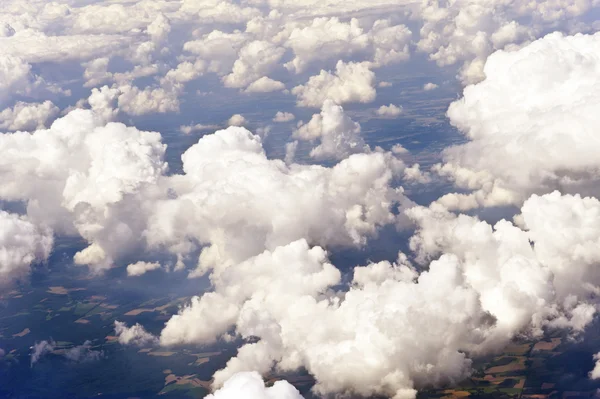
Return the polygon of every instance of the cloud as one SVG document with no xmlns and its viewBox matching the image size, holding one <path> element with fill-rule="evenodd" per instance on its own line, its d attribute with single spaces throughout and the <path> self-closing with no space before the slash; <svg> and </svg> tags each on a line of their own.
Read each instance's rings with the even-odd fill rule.
<svg viewBox="0 0 600 399">
<path fill-rule="evenodd" d="M 92 345 L 91 341 L 87 340 L 81 345 L 76 346 L 69 349 L 64 352 L 64 356 L 69 360 L 75 362 L 87 362 L 94 361 L 98 360 L 104 356 L 104 352 L 92 350 Z"/>
<path fill-rule="evenodd" d="M 49 342 L 45 340 L 40 342 L 36 342 L 32 348 L 31 347 L 32 351 L 30 356 L 31 360 L 30 363 L 31 367 L 41 359 L 45 355 L 53 351 L 55 346 L 54 340 Z"/>
<path fill-rule="evenodd" d="M 397 106 L 393 104 L 389 104 L 391 105 L 383 105 L 375 111 L 378 116 L 385 117 L 394 118 L 398 116 L 402 113 L 402 107 Z"/>
<path fill-rule="evenodd" d="M 375 75 L 369 68 L 368 63 L 346 63 L 337 61 L 335 74 L 331 72 L 322 70 L 319 75 L 312 76 L 305 85 L 300 85 L 293 88 L 292 93 L 298 97 L 297 105 L 303 107 L 321 107 L 326 100 L 330 99 L 340 105 L 352 102 L 368 103 L 374 101 L 376 97 L 376 91 L 374 87 L 375 81 Z"/>
<path fill-rule="evenodd" d="M 340 160 L 346 158 L 351 154 L 368 151 L 369 149 L 360 135 L 361 129 L 359 124 L 351 120 L 351 118 L 345 114 L 344 109 L 331 100 L 327 99 L 324 103 L 320 114 L 314 114 L 309 122 L 305 124 L 299 123 L 298 128 L 293 134 L 294 138 L 312 141 L 319 139 L 319 144 L 310 152 L 310 156 L 318 160 L 329 159 L 335 159 Z"/>
<path fill-rule="evenodd" d="M 288 122 L 295 120 L 295 118 L 294 114 L 287 112 L 278 111 L 273 119 L 273 122 L 279 123 L 283 123 Z"/>
<path fill-rule="evenodd" d="M 544 329 L 565 329 L 573 334 L 580 333 L 593 319 L 597 309 L 592 295 L 600 285 L 600 276 L 595 267 L 600 256 L 597 244 L 600 233 L 596 220 L 600 212 L 600 200 L 556 193 L 531 197 L 523 206 L 518 225 L 503 220 L 492 226 L 472 216 L 452 214 L 439 205 L 412 208 L 407 212 L 419 227 L 409 243 L 422 267 L 416 268 L 402 252 L 395 263 L 385 261 L 355 268 L 351 286 L 347 292 L 335 292 L 342 275 L 329 261 L 326 252 L 301 240 L 270 250 L 211 275 L 214 291 L 195 298 L 166 324 L 160 338 L 163 345 L 186 343 L 207 344 L 235 329 L 240 337 L 260 339 L 243 345 L 227 365 L 213 376 L 217 388 L 237 373 L 254 370 L 266 375 L 274 367 L 283 373 L 304 368 L 316 379 L 315 394 L 343 393 L 363 396 L 380 395 L 399 398 L 414 398 L 418 388 L 456 383 L 470 374 L 471 358 L 499 351 L 518 335 L 542 336 Z"/>
<path fill-rule="evenodd" d="M 47 227 L 37 226 L 29 221 L 27 217 L 0 211 L 0 287 L 10 284 L 12 281 L 26 277 L 29 273 L 31 263 L 45 261 L 51 253 L 53 242 L 53 237 L 52 230 Z"/>
<path fill-rule="evenodd" d="M 427 82 L 423 87 L 423 90 L 428 91 L 434 90 L 439 87 L 438 86 L 437 84 L 431 82 Z"/>
<path fill-rule="evenodd" d="M 393 177 L 403 172 L 404 164 L 389 153 L 354 154 L 331 168 L 312 165 L 287 165 L 280 160 L 267 158 L 260 137 L 241 127 L 230 127 L 210 135 L 205 135 L 182 155 L 184 173 L 164 180 L 161 191 L 174 193 L 170 198 L 165 197 L 152 203 L 151 214 L 144 235 L 150 249 L 167 250 L 180 257 L 190 255 L 199 245 L 203 247 L 196 274 L 206 273 L 214 268 L 224 269 L 234 262 L 242 261 L 263 251 L 304 238 L 323 245 L 362 246 L 381 226 L 398 222 L 393 210 L 412 204 L 399 190 L 391 187 Z"/>
<path fill-rule="evenodd" d="M 147 262 L 139 261 L 132 264 L 127 265 L 127 274 L 130 276 L 140 276 L 150 271 L 158 269 L 162 266 L 157 262 Z"/>
<path fill-rule="evenodd" d="M 246 124 L 247 122 L 246 118 L 243 116 L 239 114 L 234 114 L 229 118 L 228 122 L 227 122 L 229 126 L 241 126 Z"/>
<path fill-rule="evenodd" d="M 600 354 L 596 353 L 593 357 L 593 359 L 597 361 L 596 362 L 593 370 L 589 372 L 589 378 L 595 380 L 600 378 Z"/>
<path fill-rule="evenodd" d="M 32 103 L 17 102 L 13 108 L 7 108 L 0 112 L 0 129 L 4 129 L 12 131 L 23 130 L 31 130 L 43 128 L 48 122 L 57 116 L 60 110 L 50 101 L 46 101 L 42 103 Z"/>
<path fill-rule="evenodd" d="M 241 48 L 238 55 L 238 59 L 234 62 L 231 73 L 223 77 L 223 82 L 225 87 L 240 88 L 245 88 L 252 84 L 252 89 L 248 88 L 251 91 L 263 90 L 268 86 L 271 90 L 274 85 L 281 86 L 274 81 L 269 79 L 264 76 L 272 71 L 284 54 L 285 49 L 275 46 L 271 42 L 255 40 L 247 44 Z"/>
<path fill-rule="evenodd" d="M 158 133 L 145 132 L 117 123 L 106 123 L 91 110 L 75 110 L 55 121 L 49 129 L 43 129 L 30 133 L 21 132 L 0 135 L 0 150 L 4 155 L 0 161 L 0 183 L 0 198 L 11 201 L 27 201 L 27 213 L 30 221 L 38 225 L 48 225 L 61 234 L 79 234 L 91 244 L 75 256 L 76 263 L 89 264 L 100 270 L 110 266 L 114 256 L 134 248 L 141 238 L 140 204 L 135 196 L 145 186 L 155 184 L 167 168 L 163 160 L 165 148 Z M 136 212 L 128 210 L 130 206 L 138 208 Z"/>
<path fill-rule="evenodd" d="M 271 387 L 266 387 L 262 377 L 257 372 L 242 372 L 231 377 L 228 381 L 224 383 L 223 387 L 212 394 L 208 395 L 206 399 L 301 399 L 303 398 L 295 387 L 286 381 L 276 381 Z"/>
<path fill-rule="evenodd" d="M 220 125 L 208 124 L 197 124 L 193 125 L 186 125 L 180 126 L 180 131 L 185 134 L 189 134 L 193 132 L 200 131 L 215 130 L 219 129 Z"/>
<path fill-rule="evenodd" d="M 266 93 L 276 91 L 280 91 L 285 89 L 285 85 L 280 81 L 276 81 L 265 76 L 250 84 L 243 92 L 250 93 Z"/>
<path fill-rule="evenodd" d="M 465 88 L 463 97 L 450 105 L 448 112 L 449 121 L 469 139 L 468 143 L 448 148 L 444 152 L 444 164 L 438 167 L 438 172 L 452 178 L 458 187 L 473 190 L 473 194 L 453 194 L 440 199 L 447 206 L 460 209 L 510 204 L 519 205 L 531 194 L 549 192 L 558 189 L 564 192 L 595 194 L 593 187 L 598 178 L 597 141 L 594 137 L 598 120 L 597 106 L 599 101 L 598 92 L 600 85 L 600 51 L 590 51 L 600 47 L 600 34 L 567 36 L 555 32 L 517 51 L 493 53 L 487 61 L 485 68 L 486 79 L 480 83 Z"/>
<path fill-rule="evenodd" d="M 115 321 L 115 333 L 118 338 L 118 342 L 123 345 L 147 346 L 151 346 L 157 344 L 157 338 L 151 334 L 146 331 L 141 325 L 137 323 L 129 328 L 125 323 L 119 321 Z"/>
<path fill-rule="evenodd" d="M 374 22 L 370 30 L 366 30 L 358 19 L 354 18 L 347 22 L 343 22 L 337 17 L 323 17 L 313 19 L 308 23 L 304 24 L 294 21 L 284 28 L 283 32 L 288 34 L 284 45 L 292 50 L 295 57 L 284 65 L 287 69 L 296 73 L 303 73 L 308 66 L 318 61 L 337 60 L 346 60 L 355 55 L 365 55 L 372 62 L 374 67 L 385 65 L 395 62 L 404 61 L 409 58 L 409 44 L 411 36 L 410 30 L 404 25 L 391 25 L 390 20 L 378 20 Z"/>
</svg>

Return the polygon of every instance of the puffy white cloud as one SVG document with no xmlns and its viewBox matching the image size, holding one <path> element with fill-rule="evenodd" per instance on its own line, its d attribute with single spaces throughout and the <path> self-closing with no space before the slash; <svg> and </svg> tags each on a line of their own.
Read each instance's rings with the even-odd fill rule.
<svg viewBox="0 0 600 399">
<path fill-rule="evenodd" d="M 471 362 L 470 357 L 497 351 L 519 334 L 541 335 L 544 328 L 565 328 L 577 333 L 593 320 L 597 308 L 592 295 L 600 286 L 600 276 L 595 267 L 599 256 L 600 222 L 600 203 L 597 199 L 553 194 L 533 196 L 524 204 L 520 218 L 523 229 L 503 220 L 492 226 L 474 217 L 453 214 L 435 203 L 431 208 L 415 207 L 406 212 L 419 225 L 411 243 L 419 261 L 430 265 L 420 272 L 407 261 L 407 256 L 400 253 L 396 263 L 383 262 L 355 268 L 352 284 L 348 292 L 333 292 L 342 275 L 328 260 L 325 251 L 319 247 L 311 248 L 305 240 L 293 242 L 231 266 L 210 276 L 215 291 L 196 298 L 168 322 L 160 337 L 162 344 L 193 343 L 204 344 L 230 332 L 232 326 L 241 337 L 259 337 L 259 342 L 245 344 L 223 369 L 214 375 L 215 386 L 220 386 L 237 373 L 254 370 L 266 374 L 274 367 L 283 372 L 304 368 L 316 378 L 315 392 L 323 395 L 338 393 L 366 396 L 383 395 L 398 398 L 415 398 L 417 388 L 456 382 L 469 375 Z"/>
<path fill-rule="evenodd" d="M 402 113 L 402 107 L 397 106 L 393 104 L 389 104 L 391 105 L 383 105 L 375 111 L 378 116 L 384 117 L 387 117 L 394 118 L 398 116 Z"/>
<path fill-rule="evenodd" d="M 589 374 L 589 378 L 592 379 L 600 379 L 600 353 L 598 353 L 593 356 L 593 359 L 597 361 L 596 362 L 594 368 Z"/>
<path fill-rule="evenodd" d="M 270 387 L 266 387 L 262 377 L 257 372 L 242 372 L 234 375 L 224 383 L 222 388 L 207 396 L 207 399 L 301 399 L 303 398 L 296 388 L 286 381 L 277 381 Z"/>
<path fill-rule="evenodd" d="M 119 48 L 128 46 L 130 39 L 117 35 L 79 35 L 49 36 L 39 30 L 27 29 L 20 30 L 10 37 L 0 37 L 0 51 L 5 55 L 18 57 L 29 63 L 56 62 L 80 61 L 89 59 L 93 57 L 98 58 L 102 57 L 113 52 L 117 52 Z"/>
<path fill-rule="evenodd" d="M 0 211 L 0 287 L 8 284 L 14 280 L 26 277 L 29 273 L 30 269 L 30 265 L 34 262 L 38 262 L 46 260 L 51 253 L 53 242 L 53 238 L 52 231 L 46 227 L 39 227 L 30 222 L 26 217 L 8 213 L 4 211 Z"/>
<path fill-rule="evenodd" d="M 411 31 L 404 25 L 392 25 L 389 20 L 378 20 L 374 22 L 370 30 L 364 28 L 359 20 L 354 18 L 347 22 L 343 22 L 337 17 L 322 17 L 313 19 L 308 24 L 297 21 L 290 22 L 279 35 L 287 36 L 284 45 L 293 50 L 294 58 L 284 65 L 291 71 L 298 73 L 304 72 L 308 66 L 318 61 L 348 59 L 355 55 L 364 57 L 376 67 L 409 59 L 409 44 L 411 37 Z"/>
<path fill-rule="evenodd" d="M 141 325 L 137 323 L 129 328 L 125 323 L 119 321 L 115 321 L 115 333 L 118 338 L 118 342 L 124 345 L 146 346 L 153 345 L 157 344 L 157 338 L 151 334 L 146 331 Z"/>
<path fill-rule="evenodd" d="M 243 92 L 250 93 L 266 93 L 276 91 L 280 91 L 285 89 L 285 84 L 279 81 L 274 80 L 265 76 L 260 78 L 249 85 Z"/>
<path fill-rule="evenodd" d="M 293 133 L 293 137 L 299 139 L 312 141 L 319 140 L 319 145 L 311 150 L 310 156 L 319 160 L 328 159 L 342 159 L 346 158 L 353 153 L 368 151 L 369 149 L 360 135 L 361 129 L 360 125 L 347 116 L 342 107 L 328 99 L 324 103 L 320 114 L 314 114 L 309 122 L 305 124 L 299 123 L 298 129 Z"/>
<path fill-rule="evenodd" d="M 189 134 L 196 131 L 200 131 L 215 130 L 219 129 L 220 125 L 206 124 L 197 124 L 193 125 L 186 125 L 180 126 L 180 131 L 185 134 Z"/>
<path fill-rule="evenodd" d="M 248 86 L 253 82 L 254 87 L 253 90 L 256 90 L 267 85 L 273 86 L 274 81 L 270 80 L 257 83 L 259 79 L 263 78 L 275 68 L 285 52 L 285 49 L 278 47 L 267 41 L 254 40 L 243 46 L 239 52 L 237 60 L 234 62 L 231 73 L 223 77 L 223 82 L 226 87 L 239 88 L 243 88 Z"/>
<path fill-rule="evenodd" d="M 353 102 L 368 103 L 373 101 L 376 97 L 376 91 L 374 87 L 375 81 L 375 75 L 369 68 L 368 63 L 358 63 L 338 61 L 335 74 L 322 70 L 319 75 L 312 76 L 305 85 L 300 85 L 293 88 L 292 93 L 298 97 L 298 105 L 304 107 L 321 107 L 326 99 L 330 99 L 341 105 L 345 103 Z"/>
<path fill-rule="evenodd" d="M 189 82 L 196 79 L 204 74 L 207 68 L 207 65 L 205 61 L 201 59 L 194 62 L 186 61 L 178 64 L 176 68 L 169 71 L 165 76 L 164 81 L 167 82 L 171 82 L 172 84 Z"/>
<path fill-rule="evenodd" d="M 262 14 L 258 9 L 251 7 L 244 7 L 230 0 L 206 0 L 202 1 L 194 0 L 184 0 L 180 10 L 184 17 L 189 19 L 196 18 L 206 23 L 237 24 L 245 22 Z"/>
<path fill-rule="evenodd" d="M 4 129 L 13 131 L 20 130 L 32 130 L 42 128 L 46 125 L 48 121 L 56 117 L 60 111 L 51 101 L 46 101 L 42 103 L 31 103 L 17 102 L 13 108 L 8 108 L 0 112 L 0 129 Z"/>
<path fill-rule="evenodd" d="M 140 240 L 139 212 L 130 212 L 127 208 L 144 186 L 155 184 L 166 169 L 163 159 L 165 148 L 158 133 L 145 132 L 117 123 L 105 124 L 104 119 L 88 110 L 75 110 L 55 121 L 49 129 L 38 130 L 32 133 L 20 132 L 0 135 L 0 150 L 4 155 L 0 161 L 0 199 L 27 201 L 27 212 L 31 221 L 46 223 L 62 233 L 78 233 L 92 245 L 78 254 L 75 259 L 78 263 L 90 263 L 101 269 L 110 266 L 113 255 L 129 249 Z"/>
<path fill-rule="evenodd" d="M 307 66 L 316 61 L 322 61 L 330 59 L 339 59 L 344 56 L 348 56 L 356 52 L 365 51 L 370 44 L 370 39 L 361 27 L 359 21 L 354 18 L 346 24 L 336 17 L 314 18 L 309 24 L 302 26 L 297 26 L 292 29 L 285 43 L 286 47 L 291 48 L 295 55 L 294 59 L 285 64 L 286 68 L 297 73 L 303 72 Z"/>
<path fill-rule="evenodd" d="M 247 35 L 238 31 L 227 33 L 219 30 L 215 30 L 197 39 L 185 43 L 183 49 L 186 51 L 196 55 L 207 62 L 209 71 L 223 75 L 231 71 L 241 49 L 248 39 Z"/>
<path fill-rule="evenodd" d="M 273 122 L 279 123 L 283 123 L 288 122 L 295 120 L 295 115 L 291 113 L 287 112 L 278 111 L 273 119 Z"/>
<path fill-rule="evenodd" d="M 179 91 L 177 87 L 172 90 L 166 89 L 162 87 L 156 88 L 146 88 L 142 90 L 136 86 L 131 86 L 128 85 L 119 87 L 121 93 L 118 98 L 118 104 L 120 109 L 125 112 L 132 115 L 142 115 L 150 113 L 158 113 L 175 112 L 179 111 Z"/>
<path fill-rule="evenodd" d="M 238 114 L 234 114 L 229 118 L 228 122 L 227 122 L 229 126 L 241 126 L 247 123 L 247 122 L 246 118 L 242 115 Z"/>
<path fill-rule="evenodd" d="M 0 105 L 6 101 L 14 94 L 29 95 L 39 82 L 31 71 L 31 65 L 26 62 L 22 59 L 11 55 L 0 57 Z"/>
<path fill-rule="evenodd" d="M 432 182 L 431 176 L 429 172 L 424 172 L 420 169 L 420 165 L 417 163 L 411 166 L 406 168 L 404 172 L 404 180 L 408 182 L 412 182 L 416 183 L 425 184 Z"/>
<path fill-rule="evenodd" d="M 598 178 L 599 163 L 596 155 L 599 150 L 595 136 L 600 117 L 596 109 L 599 103 L 598 91 L 600 87 L 600 34 L 567 36 L 555 32 L 517 51 L 494 53 L 487 61 L 485 68 L 486 79 L 481 83 L 466 87 L 463 98 L 451 104 L 447 114 L 451 122 L 470 139 L 467 143 L 444 150 L 444 164 L 438 167 L 438 172 L 451 177 L 459 187 L 475 190 L 472 194 L 451 194 L 440 199 L 447 206 L 462 209 L 475 207 L 513 204 L 518 205 L 531 194 L 553 191 L 595 193 L 594 185 Z"/>
<path fill-rule="evenodd" d="M 520 0 L 485 0 L 476 2 L 465 0 L 443 3 L 433 0 L 429 0 L 422 3 L 419 17 L 423 22 L 420 32 L 418 47 L 421 51 L 427 52 L 438 65 L 443 66 L 462 63 L 460 78 L 466 83 L 474 83 L 484 79 L 483 66 L 486 58 L 496 50 L 507 49 L 522 45 L 546 32 L 557 30 L 567 32 L 590 31 L 591 26 L 583 21 L 590 15 L 598 4 L 592 0 L 573 1 L 538 0 L 534 1 Z"/>
<path fill-rule="evenodd" d="M 161 266 L 159 262 L 149 262 L 139 261 L 132 264 L 127 265 L 127 272 L 129 276 L 140 276 L 150 271 L 155 270 L 160 268 Z"/>
<path fill-rule="evenodd" d="M 428 91 L 434 90 L 439 87 L 438 86 L 437 84 L 431 82 L 427 82 L 423 87 L 423 90 Z"/>
<path fill-rule="evenodd" d="M 277 159 L 267 159 L 259 137 L 240 127 L 231 127 L 203 137 L 182 155 L 184 175 L 173 176 L 164 182 L 174 195 L 153 204 L 149 224 L 144 235 L 151 247 L 166 248 L 180 256 L 185 256 L 200 244 L 204 244 L 196 274 L 205 273 L 214 268 L 226 269 L 229 265 L 302 238 L 323 245 L 364 245 L 369 237 L 376 233 L 379 226 L 396 223 L 397 219 L 393 212 L 396 207 L 411 205 L 400 189 L 391 188 L 392 179 L 403 171 L 404 164 L 388 153 L 355 154 L 331 168 L 312 165 L 288 165 Z"/>
</svg>

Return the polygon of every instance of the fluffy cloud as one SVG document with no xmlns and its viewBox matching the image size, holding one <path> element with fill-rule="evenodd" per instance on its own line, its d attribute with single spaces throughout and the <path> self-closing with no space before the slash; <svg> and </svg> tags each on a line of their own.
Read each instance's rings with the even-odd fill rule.
<svg viewBox="0 0 600 399">
<path fill-rule="evenodd" d="M 207 124 L 197 124 L 193 125 L 184 125 L 179 128 L 182 133 L 187 134 L 198 131 L 215 130 L 219 129 L 219 125 Z"/>
<path fill-rule="evenodd" d="M 337 17 L 314 18 L 310 23 L 303 25 L 297 22 L 293 22 L 287 27 L 290 31 L 284 45 L 294 51 L 294 58 L 285 65 L 288 69 L 297 73 L 302 73 L 310 64 L 320 61 L 346 59 L 353 55 L 365 55 L 373 62 L 373 66 L 379 66 L 408 59 L 411 34 L 410 30 L 404 25 L 398 25 L 392 26 L 389 20 L 376 20 L 369 32 L 364 29 L 358 19 L 353 18 L 348 22 L 343 22 Z"/>
<path fill-rule="evenodd" d="M 303 398 L 295 387 L 286 381 L 277 381 L 270 387 L 266 387 L 262 377 L 257 372 L 243 372 L 234 375 L 224 383 L 222 388 L 218 390 L 213 394 L 207 396 L 207 399 L 301 399 Z"/>
<path fill-rule="evenodd" d="M 598 353 L 593 356 L 593 359 L 597 361 L 596 362 L 594 368 L 589 374 L 589 378 L 592 379 L 600 379 L 600 353 Z"/>
<path fill-rule="evenodd" d="M 128 328 L 125 323 L 119 321 L 115 321 L 115 333 L 118 338 L 118 342 L 124 345 L 146 346 L 151 345 L 155 345 L 157 342 L 157 338 L 152 335 L 145 330 L 140 324 L 136 324 Z"/>
<path fill-rule="evenodd" d="M 271 79 L 265 76 L 257 80 L 249 85 L 243 92 L 250 93 L 266 93 L 276 91 L 284 90 L 285 86 L 282 82 Z"/>
<path fill-rule="evenodd" d="M 234 114 L 229 118 L 228 122 L 227 122 L 229 126 L 241 126 L 247 123 L 247 121 L 245 117 L 239 114 Z"/>
<path fill-rule="evenodd" d="M 430 82 L 428 82 L 423 86 L 423 90 L 427 91 L 431 91 L 436 89 L 437 87 L 438 89 L 438 85 L 434 83 Z"/>
<path fill-rule="evenodd" d="M 111 266 L 112 256 L 131 249 L 140 239 L 139 213 L 127 210 L 136 201 L 133 197 L 144 186 L 154 184 L 167 168 L 163 160 L 165 148 L 158 133 L 145 132 L 117 123 L 104 124 L 103 118 L 88 110 L 76 110 L 54 122 L 50 128 L 29 133 L 21 132 L 0 135 L 0 150 L 4 155 L 0 161 L 1 199 L 27 201 L 27 212 L 31 221 L 52 226 L 61 233 L 77 233 L 90 242 L 91 246 L 76 255 L 75 260 L 79 263 L 90 264 L 100 269 Z"/>
<path fill-rule="evenodd" d="M 215 291 L 196 298 L 169 321 L 161 334 L 161 344 L 193 343 L 206 344 L 235 328 L 236 333 L 245 338 L 258 337 L 260 341 L 245 344 L 214 378 L 217 388 L 239 372 L 255 370 L 267 374 L 274 367 L 283 372 L 304 368 L 316 378 L 315 392 L 322 395 L 341 393 L 365 396 L 382 395 L 398 398 L 414 398 L 419 387 L 456 382 L 470 374 L 471 357 L 498 351 L 520 333 L 540 336 L 545 328 L 565 328 L 577 334 L 593 320 L 596 309 L 592 294 L 600 285 L 600 276 L 595 269 L 598 259 L 600 200 L 552 193 L 541 197 L 533 196 L 524 205 L 519 220 L 522 228 L 503 220 L 492 226 L 472 216 L 455 215 L 438 205 L 412 208 L 408 213 L 419 226 L 410 244 L 420 262 L 429 265 L 420 272 L 400 253 L 396 263 L 383 262 L 355 268 L 351 288 L 346 292 L 333 292 L 342 275 L 328 260 L 323 248 L 309 246 L 305 240 L 300 240 L 233 265 L 210 277 Z"/>
<path fill-rule="evenodd" d="M 346 63 L 339 61 L 337 62 L 335 74 L 331 72 L 322 70 L 319 75 L 312 76 L 305 85 L 296 86 L 292 89 L 292 93 L 298 97 L 297 105 L 304 107 L 321 107 L 325 100 L 330 99 L 341 105 L 345 103 L 353 102 L 368 103 L 373 101 L 376 97 L 376 91 L 374 87 L 375 81 L 375 75 L 369 68 L 368 63 Z"/>
<path fill-rule="evenodd" d="M 135 263 L 134 263 L 127 266 L 127 272 L 129 276 L 140 276 L 150 271 L 158 269 L 162 266 L 157 262 L 146 262 L 140 261 Z"/>
<path fill-rule="evenodd" d="M 273 119 L 273 122 L 279 123 L 283 123 L 292 121 L 295 119 L 295 115 L 291 113 L 287 112 L 278 111 Z"/>
<path fill-rule="evenodd" d="M 599 149 L 595 138 L 596 127 L 600 121 L 596 109 L 599 103 L 600 71 L 600 34 L 567 36 L 555 32 L 517 51 L 496 53 L 489 57 L 485 67 L 486 79 L 481 83 L 467 87 L 462 98 L 451 105 L 448 111 L 449 120 L 466 135 L 470 142 L 444 150 L 444 164 L 437 169 L 441 174 L 450 176 L 459 187 L 475 190 L 471 195 L 453 194 L 442 198 L 441 202 L 448 206 L 461 209 L 482 206 L 513 204 L 518 205 L 532 193 L 541 193 L 559 189 L 565 192 L 590 192 L 598 178 L 599 163 L 596 154 Z"/>
<path fill-rule="evenodd" d="M 8 108 L 0 112 L 0 129 L 4 129 L 13 131 L 20 130 L 31 130 L 43 128 L 47 122 L 57 116 L 60 110 L 50 101 L 45 101 L 44 103 L 36 104 L 32 104 L 20 102 L 16 103 L 13 108 Z"/>
<path fill-rule="evenodd" d="M 14 280 L 22 278 L 28 275 L 31 263 L 43 261 L 47 259 L 52 249 L 53 241 L 53 237 L 52 232 L 49 228 L 39 227 L 30 222 L 27 218 L 15 214 L 11 214 L 4 211 L 0 211 L 0 287 L 8 284 Z"/>
<path fill-rule="evenodd" d="M 343 108 L 331 100 L 327 99 L 324 103 L 320 114 L 314 114 L 309 122 L 305 124 L 299 124 L 298 129 L 294 132 L 293 137 L 298 139 L 312 141 L 319 140 L 319 144 L 310 152 L 310 156 L 318 160 L 329 159 L 342 159 L 347 158 L 350 154 L 367 151 L 369 149 L 360 135 L 361 129 L 360 125 L 345 114 Z"/>
<path fill-rule="evenodd" d="M 246 44 L 239 52 L 237 60 L 234 62 L 231 73 L 223 77 L 223 82 L 226 87 L 239 88 L 243 88 L 253 84 L 251 91 L 259 91 L 260 88 L 264 89 L 267 86 L 273 86 L 274 80 L 256 82 L 260 79 L 273 70 L 285 52 L 285 49 L 275 46 L 271 43 L 257 40 Z"/>
<path fill-rule="evenodd" d="M 223 269 L 229 265 L 302 238 L 324 245 L 363 245 L 382 225 L 393 224 L 398 221 L 393 211 L 396 207 L 410 204 L 400 189 L 391 188 L 391 180 L 403 171 L 404 164 L 388 153 L 355 154 L 331 168 L 294 164 L 287 166 L 280 160 L 266 158 L 260 137 L 241 127 L 231 127 L 203 137 L 182 155 L 184 174 L 174 176 L 164 181 L 164 190 L 172 193 L 171 197 L 154 202 L 148 226 L 144 234 L 151 247 L 168 249 L 178 256 L 187 256 L 199 244 L 206 244 L 200 256 L 198 273 L 204 273 L 216 267 Z"/>
<path fill-rule="evenodd" d="M 378 116 L 384 117 L 388 117 L 393 118 L 399 116 L 402 112 L 402 107 L 397 106 L 393 104 L 389 104 L 391 105 L 383 105 L 375 111 Z"/>
</svg>

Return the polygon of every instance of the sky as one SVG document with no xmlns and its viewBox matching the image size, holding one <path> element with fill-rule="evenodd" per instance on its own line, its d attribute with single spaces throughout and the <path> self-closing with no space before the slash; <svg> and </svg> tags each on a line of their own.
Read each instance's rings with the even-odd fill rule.
<svg viewBox="0 0 600 399">
<path fill-rule="evenodd" d="M 74 265 L 97 277 L 113 267 L 124 268 L 132 279 L 147 273 L 178 273 L 184 278 L 208 277 L 212 288 L 194 297 L 154 335 L 138 324 L 114 323 L 122 345 L 154 346 L 203 345 L 239 337 L 246 342 L 213 379 L 213 398 L 302 398 L 295 388 L 283 380 L 268 388 L 261 377 L 272 371 L 305 370 L 315 378 L 315 395 L 345 394 L 413 399 L 420 388 L 457 382 L 470 374 L 472 359 L 501 350 L 518 336 L 541 337 L 549 331 L 563 330 L 576 339 L 596 317 L 600 287 L 600 140 L 600 25 L 598 0 L 353 0 L 3 0 L 0 16 L 0 196 L 0 292 L 28 278 L 32 267 L 49 259 L 56 237 L 78 237 L 88 244 L 73 256 Z M 435 136 L 427 143 L 435 161 L 420 158 L 393 138 L 403 136 L 401 120 L 410 110 L 408 96 L 438 104 L 450 95 L 443 117 L 461 139 L 450 142 Z M 395 257 L 340 270 L 331 254 L 368 248 L 386 228 L 405 233 L 405 241 L 390 244 Z M 371 121 L 385 121 L 392 146 L 374 145 L 367 137 Z M 425 77 L 416 94 L 400 91 L 400 81 Z M 425 203 L 412 195 L 442 185 L 449 188 Z M 600 379 L 600 360 L 589 376 Z M 502 208 L 503 219 L 484 218 Z M 84 356 L 89 348 L 83 346 L 72 356 Z"/>
</svg>

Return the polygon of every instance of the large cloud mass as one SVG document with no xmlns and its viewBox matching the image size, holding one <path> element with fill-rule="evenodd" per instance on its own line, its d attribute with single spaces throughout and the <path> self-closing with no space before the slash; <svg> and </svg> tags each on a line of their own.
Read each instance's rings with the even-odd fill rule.
<svg viewBox="0 0 600 399">
<path fill-rule="evenodd" d="M 16 279 L 22 278 L 28 275 L 31 263 L 37 261 L 43 261 L 47 259 L 52 249 L 53 241 L 52 231 L 48 228 L 36 226 L 24 217 L 17 215 L 8 213 L 4 211 L 0 211 L 0 288 Z"/>
<path fill-rule="evenodd" d="M 162 345 L 185 343 L 207 344 L 234 329 L 242 338 L 259 337 L 260 341 L 244 345 L 226 367 L 215 374 L 215 384 L 219 386 L 236 373 L 251 370 L 267 373 L 274 367 L 285 372 L 305 368 L 316 378 L 315 391 L 320 394 L 339 393 L 392 396 L 398 398 L 414 398 L 416 388 L 455 382 L 470 374 L 470 357 L 500 350 L 519 334 L 541 335 L 545 328 L 564 328 L 578 334 L 592 321 L 596 308 L 592 295 L 600 285 L 600 276 L 595 269 L 598 259 L 600 201 L 595 199 L 561 195 L 557 192 L 540 197 L 534 195 L 524 205 L 519 220 L 520 227 L 503 220 L 492 226 L 474 217 L 463 215 L 457 216 L 438 205 L 413 208 L 407 213 L 419 226 L 410 246 L 427 268 L 419 273 L 402 253 L 395 264 L 384 262 L 356 268 L 349 292 L 333 292 L 340 279 L 340 272 L 327 261 L 326 253 L 319 247 L 312 248 L 303 240 L 269 251 L 211 275 L 215 291 L 196 299 L 168 322 L 160 337 Z M 567 230 L 571 240 L 561 239 Z"/>
<path fill-rule="evenodd" d="M 569 192 L 588 190 L 598 178 L 599 163 L 596 155 L 600 149 L 596 131 L 600 119 L 597 109 L 600 104 L 600 34 L 567 36 L 555 32 L 515 52 L 498 52 L 489 57 L 485 67 L 486 79 L 481 83 L 466 87 L 463 98 L 451 104 L 448 112 L 449 120 L 467 136 L 469 143 L 447 149 L 444 153 L 445 163 L 439 171 L 452 177 L 458 186 L 474 190 L 472 195 L 451 195 L 442 199 L 446 205 L 459 208 L 513 204 L 518 205 L 531 194 L 547 192 L 557 189 Z"/>
</svg>

